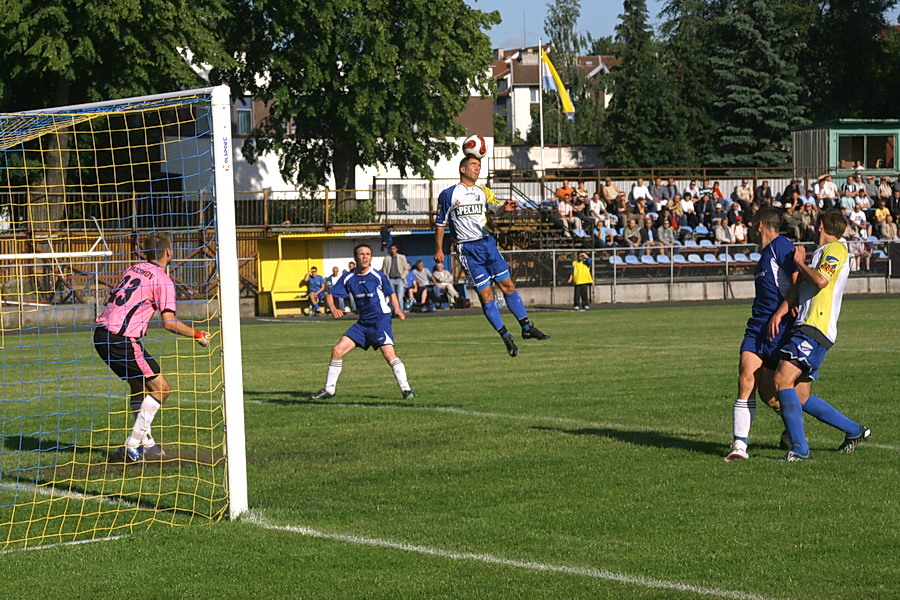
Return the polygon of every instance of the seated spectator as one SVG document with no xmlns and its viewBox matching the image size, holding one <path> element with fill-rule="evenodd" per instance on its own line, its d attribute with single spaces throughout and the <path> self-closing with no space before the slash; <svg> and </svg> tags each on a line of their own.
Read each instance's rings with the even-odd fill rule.
<svg viewBox="0 0 900 600">
<path fill-rule="evenodd" d="M 788 202 L 795 203 L 794 194 L 795 192 L 798 198 L 803 192 L 801 185 L 801 180 L 793 178 L 789 184 L 781 194 L 780 198 L 782 206 Z"/>
<path fill-rule="evenodd" d="M 608 207 L 617 201 L 618 199 L 623 193 L 610 179 L 606 179 L 604 184 L 601 189 L 604 198 Z"/>
<path fill-rule="evenodd" d="M 559 200 L 557 208 L 557 213 L 564 231 L 568 237 L 572 237 L 574 232 L 578 237 L 582 236 L 576 232 L 581 231 L 583 235 L 583 224 L 580 218 L 575 216 L 573 206 L 569 203 L 568 198 L 563 198 Z"/>
<path fill-rule="evenodd" d="M 681 209 L 684 215 L 686 223 L 685 224 L 691 227 L 695 227 L 700 223 L 700 219 L 695 210 L 695 204 L 692 196 L 685 195 L 681 200 Z"/>
<path fill-rule="evenodd" d="M 636 183 L 631 187 L 630 198 L 631 202 L 635 204 L 643 204 L 648 200 L 652 199 L 650 193 L 649 189 L 642 177 L 638 177 Z"/>
<path fill-rule="evenodd" d="M 572 205 L 573 211 L 573 215 L 578 218 L 581 222 L 585 231 L 592 231 L 595 226 L 595 221 L 591 215 L 587 205 L 581 198 L 576 197 Z"/>
<path fill-rule="evenodd" d="M 626 246 L 632 248 L 639 248 L 641 245 L 641 238 L 636 219 L 633 218 L 628 220 L 628 225 L 624 228 L 622 236 L 623 241 Z"/>
<path fill-rule="evenodd" d="M 444 268 L 444 264 L 439 262 L 435 264 L 432 276 L 435 283 L 434 288 L 436 297 L 439 298 L 445 294 L 451 309 L 456 305 L 459 295 L 454 285 L 454 279 L 452 274 Z"/>
<path fill-rule="evenodd" d="M 674 246 L 677 240 L 677 233 L 672 226 L 672 219 L 668 218 L 663 218 L 662 223 L 656 230 L 656 236 L 661 245 L 668 246 Z"/>
<path fill-rule="evenodd" d="M 813 188 L 814 193 L 819 202 L 819 208 L 823 210 L 828 210 L 839 206 L 839 197 L 840 193 L 833 181 L 830 173 L 825 173 L 819 176 L 818 181 Z"/>
<path fill-rule="evenodd" d="M 585 186 L 585 181 L 578 181 L 577 187 L 573 195 L 573 199 L 577 200 L 579 199 L 586 203 L 588 202 L 589 193 Z"/>
<path fill-rule="evenodd" d="M 857 202 L 861 207 L 863 211 L 868 215 L 874 210 L 874 206 L 871 199 L 868 194 L 864 187 L 859 190 L 859 194 L 857 198 Z"/>
<path fill-rule="evenodd" d="M 417 280 L 414 274 L 414 265 L 409 265 L 407 274 L 405 278 L 404 310 L 411 310 L 414 306 L 417 293 L 419 292 Z"/>
<path fill-rule="evenodd" d="M 713 195 L 713 190 L 709 180 L 703 180 L 702 184 L 700 187 L 700 196 L 709 195 L 711 199 Z"/>
<path fill-rule="evenodd" d="M 878 238 L 881 240 L 894 241 L 898 241 L 898 227 L 892 215 L 888 214 L 884 222 L 878 225 Z"/>
<path fill-rule="evenodd" d="M 849 175 L 846 181 L 841 188 L 840 208 L 847 214 L 852 211 L 857 201 L 857 198 L 859 194 L 859 188 L 854 175 Z"/>
<path fill-rule="evenodd" d="M 629 204 L 623 191 L 619 195 L 612 205 L 608 205 L 608 211 L 611 207 L 611 212 L 617 216 L 619 222 L 624 224 L 627 220 L 626 215 L 629 211 Z"/>
<path fill-rule="evenodd" d="M 670 177 L 667 184 L 661 188 L 661 202 L 662 206 L 666 206 L 670 204 L 672 199 L 678 194 L 677 188 L 675 183 L 675 179 Z"/>
<path fill-rule="evenodd" d="M 696 180 L 691 180 L 688 187 L 684 191 L 682 195 L 685 199 L 690 199 L 692 200 L 699 199 L 700 195 L 700 190 L 697 184 Z"/>
<path fill-rule="evenodd" d="M 412 272 L 414 279 L 414 286 L 415 290 L 413 298 L 418 300 L 418 305 L 427 306 L 428 311 L 433 311 L 434 307 L 428 296 L 429 289 L 435 285 L 435 281 L 430 270 L 425 267 L 423 261 L 420 260 L 416 262 Z"/>
<path fill-rule="evenodd" d="M 737 186 L 734 192 L 734 198 L 741 206 L 743 210 L 747 210 L 753 199 L 753 190 L 748 179 L 743 179 L 741 184 Z"/>
<path fill-rule="evenodd" d="M 739 244 L 748 244 L 748 230 L 743 222 L 743 218 L 741 215 L 737 215 L 733 224 L 730 225 L 731 232 L 734 239 L 734 243 Z"/>
<path fill-rule="evenodd" d="M 714 204 L 711 195 L 707 193 L 701 195 L 700 199 L 694 201 L 694 209 L 700 223 L 710 227 L 712 226 L 711 216 L 714 211 Z"/>
<path fill-rule="evenodd" d="M 860 238 L 859 234 L 854 233 L 851 238 L 848 244 L 848 250 L 850 257 L 850 265 L 851 271 L 857 271 L 864 270 L 868 272 L 871 268 L 871 252 L 866 245 Z"/>
<path fill-rule="evenodd" d="M 717 181 L 713 183 L 711 192 L 712 192 L 713 201 L 722 203 L 726 207 L 731 204 L 730 199 L 724 195 L 720 187 L 720 183 Z"/>
<path fill-rule="evenodd" d="M 728 220 L 728 216 L 725 212 L 721 203 L 716 203 L 713 207 L 710 216 L 710 222 L 714 222 L 715 220 L 726 221 Z"/>
<path fill-rule="evenodd" d="M 598 224 L 593 233 L 593 238 L 594 246 L 598 248 L 604 248 L 613 247 L 617 245 L 616 241 L 617 233 L 616 229 L 600 221 Z"/>
<path fill-rule="evenodd" d="M 595 192 L 592 197 L 588 205 L 591 216 L 597 222 L 605 220 L 607 212 L 607 204 L 603 201 L 599 192 Z"/>
<path fill-rule="evenodd" d="M 327 293 L 331 294 L 331 289 L 338 281 L 342 275 L 338 266 L 334 266 L 331 275 L 326 278 L 326 285 Z M 336 307 L 342 310 L 345 310 L 345 298 L 333 298 Z M 326 305 L 325 311 L 328 310 Z"/>
<path fill-rule="evenodd" d="M 892 195 L 888 207 L 891 213 L 895 217 L 895 221 L 900 215 L 900 190 L 893 190 Z M 897 179 L 900 181 L 900 178 Z"/>
<path fill-rule="evenodd" d="M 884 223 L 887 216 L 890 216 L 890 210 L 887 208 L 885 199 L 879 198 L 877 202 L 877 206 L 873 212 L 873 216 L 876 226 L 879 224 Z"/>
<path fill-rule="evenodd" d="M 568 180 L 564 180 L 562 186 L 556 190 L 555 195 L 557 200 L 570 199 L 574 194 L 574 189 L 570 187 Z"/>
<path fill-rule="evenodd" d="M 858 233 L 866 238 L 871 235 L 871 226 L 868 222 L 865 214 L 862 209 L 861 205 L 857 203 L 854 208 L 854 209 L 849 212 L 848 219 L 850 223 Z"/>
<path fill-rule="evenodd" d="M 729 225 L 733 225 L 737 220 L 737 218 L 742 216 L 743 211 L 740 203 L 736 202 L 732 202 L 727 212 L 727 218 Z"/>
<path fill-rule="evenodd" d="M 762 181 L 760 185 L 755 189 L 753 201 L 759 204 L 760 206 L 772 204 L 773 196 L 768 181 Z"/>
<path fill-rule="evenodd" d="M 310 316 L 318 316 L 319 312 L 319 305 L 326 292 L 326 283 L 325 278 L 318 274 L 317 267 L 313 266 L 301 282 L 307 284 L 307 293 L 310 304 L 310 308 L 309 312 Z"/>
<path fill-rule="evenodd" d="M 732 231 L 727 225 L 727 220 L 719 218 L 712 221 L 714 225 L 713 230 L 716 245 L 725 245 L 734 243 L 734 237 Z"/>
<path fill-rule="evenodd" d="M 804 234 L 802 230 L 803 226 L 800 207 L 802 206 L 799 202 L 795 203 L 788 199 L 783 216 L 783 230 L 786 236 L 793 241 L 798 242 L 803 240 Z"/>
<path fill-rule="evenodd" d="M 650 196 L 654 204 L 652 212 L 659 212 L 659 211 L 663 205 L 663 186 L 661 178 L 657 177 L 649 187 Z"/>
<path fill-rule="evenodd" d="M 653 225 L 653 219 L 650 217 L 645 217 L 644 222 L 644 226 L 639 229 L 640 241 L 643 245 L 647 254 L 651 254 L 651 248 L 656 247 L 660 247 L 664 245 L 661 241 L 658 240 Z"/>
<path fill-rule="evenodd" d="M 804 205 L 813 205 L 817 207 L 818 203 L 817 199 L 814 194 L 812 189 L 807 189 L 805 194 L 800 197 L 801 200 Z"/>
<path fill-rule="evenodd" d="M 877 197 L 885 200 L 886 202 L 889 201 L 892 195 L 892 186 L 891 188 L 892 181 L 890 177 L 884 174 L 881 178 L 880 183 L 878 187 L 878 192 Z"/>
<path fill-rule="evenodd" d="M 866 175 L 865 180 L 863 185 L 866 192 L 867 196 L 874 201 L 878 198 L 879 194 L 879 182 L 874 179 L 876 178 L 872 175 Z"/>
<path fill-rule="evenodd" d="M 801 241 L 812 242 L 817 242 L 816 224 L 818 219 L 819 210 L 815 204 L 803 204 L 800 212 L 801 222 Z"/>
</svg>

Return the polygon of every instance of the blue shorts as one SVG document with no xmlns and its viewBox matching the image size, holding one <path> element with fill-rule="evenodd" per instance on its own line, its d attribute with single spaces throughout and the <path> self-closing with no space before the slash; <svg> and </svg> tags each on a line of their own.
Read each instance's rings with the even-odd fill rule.
<svg viewBox="0 0 900 600">
<path fill-rule="evenodd" d="M 790 338 L 785 343 L 780 350 L 781 360 L 787 360 L 801 368 L 806 376 L 812 380 L 817 380 L 818 370 L 824 360 L 828 348 L 801 330 L 794 330 Z"/>
<path fill-rule="evenodd" d="M 391 315 L 386 315 L 378 319 L 376 323 L 365 325 L 358 322 L 353 325 L 346 331 L 344 335 L 350 338 L 358 346 L 366 350 L 371 347 L 376 349 L 386 345 L 394 345 L 391 319 Z"/>
<path fill-rule="evenodd" d="M 498 250 L 495 239 L 490 235 L 480 240 L 469 242 L 462 242 L 457 245 L 460 262 L 470 277 L 476 290 L 480 290 L 490 285 L 491 281 L 498 282 L 510 278 L 509 266 Z"/>
<path fill-rule="evenodd" d="M 779 331 L 774 340 L 768 340 L 768 324 L 770 319 L 766 317 L 752 317 L 748 320 L 744 338 L 740 347 L 740 352 L 750 352 L 760 357 L 765 367 L 774 370 L 780 359 L 780 349 L 791 336 L 794 322 L 792 317 L 787 317 L 782 320 Z"/>
</svg>

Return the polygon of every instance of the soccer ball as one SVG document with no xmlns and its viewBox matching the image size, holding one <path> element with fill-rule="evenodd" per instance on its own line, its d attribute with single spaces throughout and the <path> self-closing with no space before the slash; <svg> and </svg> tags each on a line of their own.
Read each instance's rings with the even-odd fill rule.
<svg viewBox="0 0 900 600">
<path fill-rule="evenodd" d="M 467 156 L 472 156 L 481 160 L 487 153 L 487 144 L 485 138 L 479 135 L 471 135 L 464 140 L 462 144 L 462 153 Z"/>
</svg>

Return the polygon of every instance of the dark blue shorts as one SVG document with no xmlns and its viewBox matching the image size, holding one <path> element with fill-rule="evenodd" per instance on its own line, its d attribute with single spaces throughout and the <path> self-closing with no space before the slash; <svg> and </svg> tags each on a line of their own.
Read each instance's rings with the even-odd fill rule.
<svg viewBox="0 0 900 600">
<path fill-rule="evenodd" d="M 794 330 L 790 338 L 785 343 L 780 350 L 781 360 L 787 360 L 795 364 L 802 369 L 805 375 L 812 380 L 817 380 L 818 370 L 824 360 L 828 348 L 817 341 L 802 331 Z"/>
<path fill-rule="evenodd" d="M 748 320 L 745 335 L 740 348 L 740 352 L 748 351 L 761 357 L 764 367 L 775 370 L 780 359 L 780 349 L 791 336 L 794 322 L 792 316 L 782 319 L 780 329 L 774 340 L 768 340 L 768 317 L 752 317 Z"/>
<path fill-rule="evenodd" d="M 358 346 L 366 350 L 371 347 L 376 349 L 386 345 L 394 345 L 391 319 L 391 315 L 385 315 L 374 324 L 361 324 L 358 322 L 353 325 L 346 331 L 344 335 L 350 338 Z"/>
<path fill-rule="evenodd" d="M 470 277 L 476 290 L 480 290 L 490 285 L 491 281 L 499 282 L 510 277 L 509 266 L 497 248 L 496 242 L 492 235 L 482 239 L 471 242 L 462 242 L 457 245 L 460 262 Z"/>
</svg>

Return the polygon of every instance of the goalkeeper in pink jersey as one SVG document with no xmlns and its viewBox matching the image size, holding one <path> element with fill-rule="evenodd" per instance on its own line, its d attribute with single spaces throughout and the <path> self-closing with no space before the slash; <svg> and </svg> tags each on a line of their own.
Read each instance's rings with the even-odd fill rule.
<svg viewBox="0 0 900 600">
<path fill-rule="evenodd" d="M 171 236 L 167 233 L 149 233 L 141 242 L 146 261 L 132 266 L 125 271 L 120 282 L 106 300 L 106 307 L 97 320 L 98 325 L 94 334 L 94 345 L 99 355 L 114 373 L 130 385 L 130 405 L 135 414 L 134 427 L 119 454 L 125 462 L 141 462 L 144 458 L 161 459 L 165 455 L 160 446 L 156 444 L 151 434 L 151 424 L 157 412 L 168 396 L 171 389 L 156 360 L 144 348 L 140 340 L 146 332 L 151 318 L 159 310 L 165 329 L 176 334 L 193 338 L 202 346 L 208 346 L 210 337 L 207 332 L 196 330 L 176 318 L 175 286 L 165 270 L 173 256 Z"/>
</svg>

